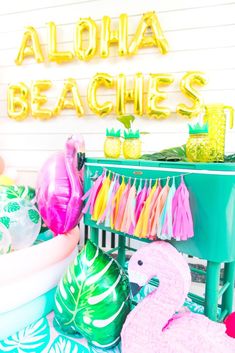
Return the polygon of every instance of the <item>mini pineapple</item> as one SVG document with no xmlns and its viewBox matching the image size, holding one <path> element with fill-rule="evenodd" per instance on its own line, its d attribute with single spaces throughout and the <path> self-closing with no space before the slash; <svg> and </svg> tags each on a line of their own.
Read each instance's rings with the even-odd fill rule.
<svg viewBox="0 0 235 353">
<path fill-rule="evenodd" d="M 121 145 L 120 134 L 121 136 L 120 130 L 115 131 L 114 129 L 108 130 L 110 129 L 106 129 L 106 137 L 104 145 L 104 154 L 106 158 L 119 158 L 121 153 Z"/>
<path fill-rule="evenodd" d="M 198 124 L 197 124 L 193 126 L 189 125 L 189 137 L 186 144 L 186 155 L 189 162 L 207 162 L 211 161 L 213 153 L 213 147 L 209 138 L 208 131 L 208 125 L 207 123 L 203 125 L 202 126 Z"/>
<path fill-rule="evenodd" d="M 128 131 L 124 131 L 124 137 L 123 150 L 123 154 L 126 159 L 136 159 L 140 158 L 142 153 L 141 148 L 140 132 L 138 130 L 135 132 L 130 129 Z"/>
</svg>

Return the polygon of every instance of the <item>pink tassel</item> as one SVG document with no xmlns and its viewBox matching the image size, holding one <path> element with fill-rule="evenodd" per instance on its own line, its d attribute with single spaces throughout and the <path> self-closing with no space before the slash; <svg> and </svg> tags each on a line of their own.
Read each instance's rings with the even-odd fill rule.
<svg viewBox="0 0 235 353">
<path fill-rule="evenodd" d="M 83 197 L 82 199 L 83 201 L 87 199 L 88 197 L 88 199 L 85 206 L 82 211 L 84 214 L 88 213 L 92 214 L 96 198 L 102 185 L 105 175 L 105 173 L 103 172 L 94 183 L 92 186 L 86 193 Z M 90 208 L 90 212 L 89 213 L 89 208 Z"/>
<path fill-rule="evenodd" d="M 137 197 L 136 204 L 135 212 L 136 218 L 136 224 L 138 220 L 141 213 L 142 209 L 144 205 L 144 203 L 147 197 L 147 193 L 148 191 L 146 183 L 146 181 L 144 187 L 138 195 Z"/>
<path fill-rule="evenodd" d="M 173 237 L 177 240 L 186 240 L 194 236 L 193 222 L 192 217 L 189 200 L 189 193 L 182 176 L 181 179 L 181 183 L 177 190 L 173 199 L 172 209 L 173 219 Z"/>
</svg>

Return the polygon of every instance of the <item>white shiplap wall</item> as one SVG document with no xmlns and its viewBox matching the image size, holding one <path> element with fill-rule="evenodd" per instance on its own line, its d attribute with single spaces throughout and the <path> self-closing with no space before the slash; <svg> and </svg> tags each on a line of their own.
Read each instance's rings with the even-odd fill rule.
<svg viewBox="0 0 235 353">
<path fill-rule="evenodd" d="M 80 118 L 76 117 L 73 111 L 63 111 L 61 115 L 47 122 L 43 122 L 29 118 L 22 122 L 11 121 L 7 116 L 6 92 L 9 83 L 22 81 L 29 85 L 32 80 L 49 79 L 53 82 L 53 87 L 47 94 L 49 98 L 48 107 L 54 107 L 58 96 L 60 94 L 64 79 L 72 77 L 78 80 L 81 95 L 85 101 L 87 86 L 90 78 L 97 72 L 106 72 L 113 75 L 123 72 L 131 78 L 136 72 L 151 73 L 173 73 L 176 81 L 168 89 L 168 99 L 164 104 L 175 110 L 177 103 L 186 101 L 179 90 L 179 82 L 184 73 L 189 70 L 203 70 L 207 75 L 209 82 L 202 90 L 206 102 L 221 102 L 234 106 L 235 100 L 235 1 L 223 0 L 118 0 L 70 0 L 8 0 L 0 3 L 0 152 L 9 167 L 17 168 L 19 175 L 19 182 L 34 184 L 37 172 L 43 162 L 54 151 L 62 148 L 67 137 L 76 131 L 84 133 L 88 155 L 102 155 L 102 150 L 105 128 L 109 126 L 118 126 L 113 115 L 102 119 L 93 116 L 85 103 L 86 117 Z M 73 50 L 73 40 L 76 21 L 81 17 L 92 17 L 99 24 L 103 15 L 109 15 L 113 20 L 113 25 L 117 25 L 118 17 L 121 13 L 127 13 L 129 17 L 129 36 L 131 40 L 143 12 L 156 11 L 170 46 L 170 51 L 165 57 L 155 48 L 148 48 L 140 50 L 138 55 L 128 59 L 117 57 L 117 46 L 112 46 L 110 58 L 101 59 L 98 55 L 88 63 L 76 61 L 62 65 L 51 63 L 35 64 L 34 59 L 26 59 L 21 66 L 16 66 L 14 60 L 17 54 L 25 26 L 33 25 L 38 31 L 45 55 L 47 58 L 47 22 L 54 21 L 58 26 L 58 45 L 61 50 Z M 173 113 L 171 118 L 166 121 L 158 121 L 140 117 L 135 125 L 145 131 L 151 131 L 151 135 L 144 136 L 143 152 L 153 152 L 168 147 L 184 143 L 187 135 L 187 121 L 178 117 Z M 228 130 L 226 150 L 230 152 L 235 151 L 234 132 Z M 101 91 L 101 100 L 105 100 L 105 93 L 110 99 L 115 101 L 115 91 Z"/>
</svg>

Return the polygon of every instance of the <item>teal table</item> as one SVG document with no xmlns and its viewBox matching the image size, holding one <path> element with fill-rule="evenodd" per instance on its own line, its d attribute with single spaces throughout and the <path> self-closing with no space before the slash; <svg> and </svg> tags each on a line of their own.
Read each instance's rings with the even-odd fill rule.
<svg viewBox="0 0 235 353">
<path fill-rule="evenodd" d="M 196 303 L 204 305 L 205 313 L 210 319 L 217 321 L 222 321 L 228 314 L 232 312 L 235 271 L 235 164 L 229 163 L 218 163 L 208 164 L 194 163 L 168 162 L 136 160 L 115 160 L 100 158 L 87 158 L 85 165 L 85 192 L 90 188 L 95 177 L 101 174 L 104 168 L 125 176 L 140 179 L 152 179 L 163 178 L 162 185 L 164 185 L 166 178 L 176 176 L 175 181 L 178 186 L 180 180 L 179 176 L 183 174 L 185 181 L 190 193 L 190 202 L 193 216 L 195 237 L 183 242 L 172 241 L 172 244 L 182 253 L 203 259 L 207 261 L 206 271 L 191 269 L 206 276 L 205 283 L 205 298 L 202 298 L 190 292 L 190 296 Z M 104 231 L 113 232 L 110 228 L 99 225 L 92 221 L 89 215 L 85 215 L 84 220 L 85 225 L 89 226 L 91 239 L 98 244 L 99 229 Z M 126 238 L 138 239 L 140 241 L 148 242 L 148 239 L 139 239 L 123 233 L 114 231 L 119 235 L 118 249 L 118 260 L 123 266 L 125 262 Z M 224 266 L 223 279 L 223 285 L 219 287 L 221 267 Z M 218 315 L 218 307 L 220 307 L 220 315 Z"/>
</svg>

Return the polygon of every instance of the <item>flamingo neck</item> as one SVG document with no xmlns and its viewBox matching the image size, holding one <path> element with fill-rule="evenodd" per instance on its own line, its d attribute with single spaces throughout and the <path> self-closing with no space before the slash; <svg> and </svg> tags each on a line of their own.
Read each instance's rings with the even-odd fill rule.
<svg viewBox="0 0 235 353">
<path fill-rule="evenodd" d="M 66 146 L 65 157 L 65 161 L 67 172 L 70 174 L 76 174 L 77 168 L 77 153 L 75 145 L 75 142 L 72 140 L 68 140 Z"/>
<path fill-rule="evenodd" d="M 177 311 L 181 308 L 184 302 L 185 298 L 185 292 L 181 284 L 176 282 L 172 285 L 169 280 L 169 286 L 167 283 L 161 284 L 157 289 L 152 292 L 139 303 L 136 307 L 129 315 L 132 316 L 131 325 L 140 325 L 147 328 L 151 331 L 155 331 L 155 333 L 157 329 L 160 333 L 168 323 L 175 313 Z"/>
</svg>

